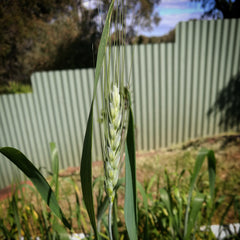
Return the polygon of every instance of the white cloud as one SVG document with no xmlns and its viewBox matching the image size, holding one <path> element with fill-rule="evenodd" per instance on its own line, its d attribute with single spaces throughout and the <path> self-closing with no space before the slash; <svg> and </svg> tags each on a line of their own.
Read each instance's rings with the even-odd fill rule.
<svg viewBox="0 0 240 240">
<path fill-rule="evenodd" d="M 154 31 L 148 32 L 144 32 L 142 33 L 149 36 L 158 35 L 163 35 L 167 33 L 171 30 L 181 21 L 187 21 L 191 19 L 199 19 L 204 11 L 201 8 L 201 4 L 197 3 L 190 2 L 190 0 L 162 0 L 162 1 L 156 9 L 156 12 L 159 12 L 160 16 L 162 19 L 159 25 L 152 30 Z"/>
</svg>

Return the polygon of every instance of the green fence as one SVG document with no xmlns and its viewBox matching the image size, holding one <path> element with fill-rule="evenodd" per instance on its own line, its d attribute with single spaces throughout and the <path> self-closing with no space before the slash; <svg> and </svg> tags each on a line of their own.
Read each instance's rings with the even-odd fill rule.
<svg viewBox="0 0 240 240">
<path fill-rule="evenodd" d="M 136 125 L 136 145 L 138 150 L 149 150 L 168 146 L 199 137 L 216 135 L 230 129 L 218 125 L 223 113 L 213 114 L 208 117 L 207 113 L 223 89 L 229 86 L 233 77 L 240 73 L 240 20 L 235 20 L 201 21 L 194 21 L 181 23 L 177 26 L 175 43 L 132 46 L 126 46 L 125 65 L 127 72 L 131 72 L 133 100 Z M 0 95 L 0 146 L 13 146 L 25 153 L 36 166 L 51 169 L 49 146 L 49 142 L 53 141 L 57 143 L 60 155 L 60 168 L 65 168 L 69 166 L 78 166 L 80 163 L 83 139 L 90 106 L 94 76 L 94 70 L 74 70 L 34 73 L 31 78 L 32 82 L 33 93 L 26 94 Z M 17 171 L 4 157 L 0 155 L 0 189 L 10 184 L 17 175 Z M 99 138 L 99 130 L 96 116 L 95 122 L 93 155 L 95 160 L 99 160 L 101 156 L 101 150 Z M 100 97 L 97 102 L 101 105 Z"/>
</svg>

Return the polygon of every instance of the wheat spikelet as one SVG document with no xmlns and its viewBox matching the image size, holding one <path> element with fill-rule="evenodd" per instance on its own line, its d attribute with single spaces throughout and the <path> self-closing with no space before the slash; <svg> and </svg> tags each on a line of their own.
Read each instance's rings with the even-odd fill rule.
<svg viewBox="0 0 240 240">
<path fill-rule="evenodd" d="M 105 175 L 105 188 L 111 202 L 113 202 L 115 195 L 115 187 L 117 183 L 118 179 L 119 171 L 119 164 L 121 156 L 122 132 L 122 113 L 123 113 L 122 109 L 121 98 L 119 92 L 119 88 L 115 85 L 113 85 L 112 90 L 108 97 L 107 102 L 107 115 L 105 121 L 106 126 L 105 127 L 106 130 L 105 135 L 105 159 L 104 163 Z"/>
</svg>

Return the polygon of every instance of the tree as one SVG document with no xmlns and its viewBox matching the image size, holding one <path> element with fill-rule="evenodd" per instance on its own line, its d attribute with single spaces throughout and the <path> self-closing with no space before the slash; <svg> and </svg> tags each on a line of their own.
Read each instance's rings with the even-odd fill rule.
<svg viewBox="0 0 240 240">
<path fill-rule="evenodd" d="M 240 0 L 190 0 L 192 1 L 201 2 L 202 4 L 202 6 L 205 10 L 203 17 L 213 17 L 214 19 L 221 18 L 227 19 L 232 18 L 240 18 Z"/>
<path fill-rule="evenodd" d="M 61 11 L 69 11 L 66 7 L 67 5 L 71 4 L 71 0 L 2 0 L 0 4 L 0 82 L 3 84 L 11 80 L 24 82 L 28 80 L 32 70 L 32 65 L 35 65 L 34 60 L 26 61 L 27 54 L 33 50 L 37 42 L 42 42 L 45 37 L 46 39 L 47 31 L 40 39 L 39 35 L 41 34 L 52 19 L 57 19 Z"/>
<path fill-rule="evenodd" d="M 35 71 L 64 69 L 69 68 L 94 67 L 94 61 L 96 52 L 102 24 L 99 20 L 99 12 L 103 20 L 109 6 L 111 0 L 101 0 L 94 3 L 93 0 L 88 1 L 93 4 L 91 8 L 87 8 L 84 0 L 2 0 L 0 4 L 0 84 L 8 83 L 10 81 L 29 82 L 30 74 Z M 155 5 L 160 3 L 160 0 L 129 0 L 123 2 L 123 8 L 126 9 L 124 23 L 126 23 L 127 35 L 130 38 L 136 34 L 138 25 L 142 28 L 151 28 L 154 24 L 158 24 L 160 20 L 159 16 L 154 11 Z M 127 20 L 132 14 L 136 16 L 130 20 Z"/>
</svg>

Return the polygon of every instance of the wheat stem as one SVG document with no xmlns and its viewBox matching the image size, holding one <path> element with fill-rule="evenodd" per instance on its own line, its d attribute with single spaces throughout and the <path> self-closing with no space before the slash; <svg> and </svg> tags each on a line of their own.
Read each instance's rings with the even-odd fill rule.
<svg viewBox="0 0 240 240">
<path fill-rule="evenodd" d="M 109 208 L 108 221 L 109 235 L 110 240 L 113 240 L 112 231 L 112 210 L 113 202 L 110 201 Z"/>
</svg>

